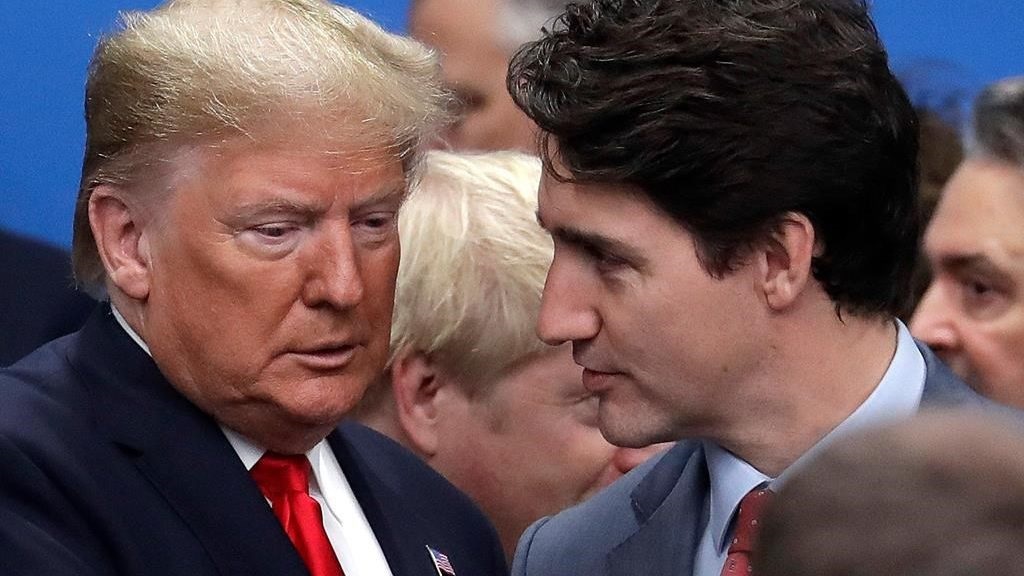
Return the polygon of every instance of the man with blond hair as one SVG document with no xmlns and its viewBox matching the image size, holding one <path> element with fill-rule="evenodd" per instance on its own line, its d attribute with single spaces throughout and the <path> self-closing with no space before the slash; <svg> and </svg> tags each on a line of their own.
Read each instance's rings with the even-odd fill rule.
<svg viewBox="0 0 1024 576">
<path fill-rule="evenodd" d="M 581 386 L 581 369 L 572 362 L 570 347 L 545 345 L 534 333 L 544 279 L 552 254 L 551 241 L 535 221 L 537 186 L 541 171 L 540 159 L 518 153 L 458 154 L 436 151 L 428 154 L 422 179 L 403 209 L 399 224 L 404 251 L 398 277 L 391 357 L 384 380 L 369 393 L 360 407 L 362 421 L 406 445 L 474 499 L 493 522 L 509 557 L 520 535 L 534 520 L 578 503 L 634 467 L 657 449 L 618 448 L 606 442 L 596 426 L 597 400 Z"/>
<path fill-rule="evenodd" d="M 506 565 L 493 529 L 468 499 L 412 455 L 383 436 L 358 425 L 339 425 L 386 362 L 398 255 L 397 215 L 424 142 L 444 115 L 435 62 L 420 45 L 385 33 L 360 15 L 324 0 L 176 0 L 151 12 L 126 14 L 123 29 L 102 40 L 91 63 L 86 95 L 87 143 L 75 220 L 74 261 L 77 280 L 110 295 L 81 331 L 39 349 L 0 375 L 0 571 L 11 574 L 230 575 L 394 576 L 432 573 L 503 574 Z"/>
</svg>

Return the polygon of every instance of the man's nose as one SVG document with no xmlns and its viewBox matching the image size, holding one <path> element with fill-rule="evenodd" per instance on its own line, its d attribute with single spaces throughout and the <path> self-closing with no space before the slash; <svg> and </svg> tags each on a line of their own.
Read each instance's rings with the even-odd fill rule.
<svg viewBox="0 0 1024 576">
<path fill-rule="evenodd" d="M 308 269 L 307 276 L 303 291 L 303 301 L 307 306 L 314 307 L 326 305 L 339 309 L 348 309 L 359 303 L 363 298 L 364 286 L 355 246 L 352 241 L 348 228 L 325 233 L 315 250 L 308 258 L 306 265 Z"/>
<path fill-rule="evenodd" d="M 562 263 L 556 255 L 548 272 L 543 292 L 537 328 L 538 337 L 549 345 L 559 345 L 567 342 L 592 339 L 599 332 L 601 323 L 600 316 L 594 308 L 586 283 L 580 281 L 581 276 L 575 273 L 571 266 Z"/>
<path fill-rule="evenodd" d="M 925 293 L 914 312 L 910 322 L 910 329 L 913 335 L 924 342 L 937 352 L 953 349 L 959 346 L 959 336 L 956 329 L 957 319 L 946 288 L 934 280 Z"/>
</svg>

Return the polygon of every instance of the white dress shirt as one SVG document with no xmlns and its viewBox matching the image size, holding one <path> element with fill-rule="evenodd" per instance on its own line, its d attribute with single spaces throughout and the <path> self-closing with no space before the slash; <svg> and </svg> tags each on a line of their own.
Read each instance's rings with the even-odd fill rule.
<svg viewBox="0 0 1024 576">
<path fill-rule="evenodd" d="M 709 441 L 703 443 L 711 483 L 707 524 L 701 537 L 695 556 L 693 576 L 719 576 L 726 561 L 733 528 L 733 518 L 741 499 L 751 490 L 765 483 L 776 492 L 789 477 L 838 438 L 857 429 L 911 416 L 918 411 L 923 392 L 926 375 L 924 359 L 906 326 L 897 320 L 898 333 L 896 350 L 888 368 L 876 388 L 857 409 L 776 478 L 770 478 L 730 452 Z"/>
<path fill-rule="evenodd" d="M 309 493 L 319 504 L 323 513 L 325 531 L 346 576 L 391 576 L 391 572 L 380 546 L 334 454 L 326 440 L 322 440 L 305 454 L 311 463 L 312 475 L 310 479 Z M 223 432 L 247 470 L 251 469 L 266 451 L 235 431 L 221 426 Z M 120 325 L 127 333 L 147 354 L 151 355 L 149 348 L 141 338 L 128 324 L 115 307 L 111 306 L 114 316 Z"/>
<path fill-rule="evenodd" d="M 325 531 L 346 576 L 390 576 L 391 572 L 377 540 L 334 454 L 326 440 L 322 440 L 306 453 L 312 468 L 309 489 L 310 495 L 320 504 L 323 514 Z M 228 428 L 220 426 L 246 468 L 250 470 L 262 456 L 266 452 L 247 438 Z"/>
</svg>

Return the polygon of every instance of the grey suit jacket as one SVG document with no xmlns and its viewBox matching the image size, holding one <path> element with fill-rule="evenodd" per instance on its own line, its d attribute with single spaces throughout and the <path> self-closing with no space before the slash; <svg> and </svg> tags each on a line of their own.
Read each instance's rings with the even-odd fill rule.
<svg viewBox="0 0 1024 576">
<path fill-rule="evenodd" d="M 689 576 L 693 570 L 695 551 L 707 521 L 705 501 L 709 492 L 709 481 L 701 441 L 681 441 L 666 453 L 644 464 L 589 500 L 552 517 L 541 519 L 529 528 L 520 539 L 512 569 L 513 576 Z M 978 395 L 959 379 L 924 346 L 919 344 L 926 363 L 926 380 L 922 398 L 922 408 L 972 407 L 1006 413 L 1014 417 L 1016 412 L 995 404 Z"/>
</svg>

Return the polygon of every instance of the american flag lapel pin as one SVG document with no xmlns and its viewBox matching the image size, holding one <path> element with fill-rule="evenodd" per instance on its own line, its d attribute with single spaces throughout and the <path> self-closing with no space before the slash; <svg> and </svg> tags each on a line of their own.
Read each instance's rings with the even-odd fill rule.
<svg viewBox="0 0 1024 576">
<path fill-rule="evenodd" d="M 438 576 L 457 576 L 448 557 L 443 553 L 428 546 L 425 546 L 432 560 L 437 571 Z"/>
</svg>

